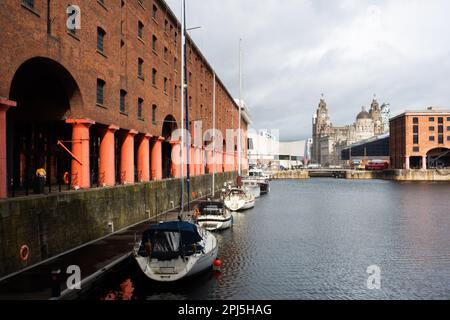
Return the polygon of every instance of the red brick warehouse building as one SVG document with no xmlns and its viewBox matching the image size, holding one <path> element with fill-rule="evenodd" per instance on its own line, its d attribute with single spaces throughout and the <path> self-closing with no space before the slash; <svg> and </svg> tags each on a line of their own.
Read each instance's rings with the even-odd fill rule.
<svg viewBox="0 0 450 320">
<path fill-rule="evenodd" d="M 448 110 L 431 107 L 425 110 L 407 111 L 390 119 L 390 141 L 389 143 L 391 168 L 398 169 L 423 169 L 450 168 L 450 110 Z"/>
<path fill-rule="evenodd" d="M 171 162 L 172 149 L 179 153 L 179 142 L 169 139 L 173 130 L 181 127 L 180 118 L 181 46 L 180 23 L 163 0 L 86 0 L 69 1 L 25 0 L 5 0 L 0 3 L 0 40 L 3 53 L 0 58 L 0 197 L 6 197 L 8 189 L 30 189 L 36 169 L 43 166 L 47 172 L 47 186 L 69 183 L 73 187 L 88 188 L 93 185 L 112 186 L 118 183 L 131 183 L 179 176 L 180 168 Z M 201 119 L 204 130 L 212 128 L 213 84 L 213 70 L 189 36 L 187 42 L 187 57 L 190 123 Z M 235 151 L 227 155 L 220 144 L 214 154 L 205 150 L 206 144 L 191 146 L 190 155 L 196 164 L 190 166 L 191 174 L 200 175 L 212 170 L 209 159 L 221 160 L 216 165 L 217 172 L 237 170 L 237 139 L 233 139 L 233 145 L 225 149 Z M 238 106 L 220 79 L 216 78 L 216 128 L 222 131 L 238 128 Z M 73 31 L 66 27 L 68 5 L 78 5 L 81 11 L 81 28 Z M 241 124 L 244 133 L 242 141 L 246 141 L 248 118 L 243 116 Z M 246 155 L 247 144 L 243 143 L 242 155 Z"/>
</svg>

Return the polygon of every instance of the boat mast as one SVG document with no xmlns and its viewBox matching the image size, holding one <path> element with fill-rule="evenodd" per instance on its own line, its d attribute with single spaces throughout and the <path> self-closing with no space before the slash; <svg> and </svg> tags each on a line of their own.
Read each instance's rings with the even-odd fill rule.
<svg viewBox="0 0 450 320">
<path fill-rule="evenodd" d="M 212 167 L 213 167 L 212 178 L 212 196 L 214 199 L 215 193 L 215 164 L 216 156 L 215 158 L 216 140 L 216 131 L 215 126 L 216 116 L 215 112 L 216 104 L 216 75 L 214 71 L 213 72 L 213 116 L 212 114 L 213 120 L 212 118 L 213 124 L 213 150 L 212 152 L 214 161 Z M 212 160 L 211 158 L 210 161 Z"/>
<path fill-rule="evenodd" d="M 241 58 L 241 45 L 242 39 L 239 39 L 239 109 L 238 130 L 238 176 L 241 176 L 241 119 L 242 99 L 242 79 Z"/>
<path fill-rule="evenodd" d="M 182 40 L 184 50 L 183 50 L 184 70 L 184 76 L 185 110 L 185 122 L 186 134 L 189 134 L 189 114 L 188 101 L 189 103 L 188 94 L 188 83 L 189 79 L 187 79 L 187 64 L 186 57 L 187 53 L 186 34 L 186 15 L 185 0 L 183 0 L 183 33 L 182 31 L 183 42 Z M 190 210 L 190 144 L 190 139 L 186 139 L 186 163 L 187 167 L 186 171 L 187 193 L 187 207 L 188 213 Z"/>
<path fill-rule="evenodd" d="M 181 184 L 181 196 L 180 213 L 179 218 L 182 218 L 184 209 L 184 138 L 185 140 L 184 133 L 184 96 L 185 82 L 183 70 L 184 70 L 184 64 L 185 62 L 183 58 L 179 60 L 181 60 L 181 83 L 180 87 L 181 93 L 181 115 L 180 119 L 181 127 L 181 155 L 180 164 L 181 180 L 180 178 Z M 182 58 L 184 55 L 184 49 L 183 45 L 184 37 L 184 7 L 182 4 L 181 9 L 181 35 L 182 39 L 181 44 L 181 50 L 180 54 Z"/>
</svg>

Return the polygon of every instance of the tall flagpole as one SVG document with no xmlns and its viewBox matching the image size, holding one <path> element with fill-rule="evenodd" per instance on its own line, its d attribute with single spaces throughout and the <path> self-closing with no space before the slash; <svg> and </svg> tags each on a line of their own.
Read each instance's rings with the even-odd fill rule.
<svg viewBox="0 0 450 320">
<path fill-rule="evenodd" d="M 212 167 L 213 167 L 212 178 L 212 196 L 214 199 L 215 193 L 215 167 L 216 167 L 215 163 L 216 157 L 215 158 L 216 140 L 216 131 L 215 127 L 216 117 L 216 89 L 216 75 L 214 71 L 213 72 L 213 120 L 212 118 L 213 124 L 213 150 L 212 152 L 214 161 Z M 212 160 L 211 158 L 210 161 Z"/>
<path fill-rule="evenodd" d="M 187 79 L 187 64 L 186 57 L 187 53 L 186 36 L 186 15 L 185 0 L 183 0 L 183 44 L 184 52 L 183 50 L 184 67 L 184 71 L 185 105 L 185 122 L 186 134 L 189 134 L 189 112 L 188 101 L 189 103 L 188 96 L 188 81 L 191 79 Z M 186 139 L 186 168 L 187 196 L 187 210 L 190 211 L 190 139 Z"/>
<path fill-rule="evenodd" d="M 182 0 L 181 11 L 181 39 L 182 37 L 181 44 L 181 50 L 180 54 L 182 58 L 181 59 L 181 68 L 180 72 L 181 78 L 181 83 L 180 87 L 181 95 L 181 117 L 180 121 L 181 127 L 181 156 L 180 163 L 181 169 L 180 167 L 181 177 L 181 198 L 180 213 L 182 216 L 184 209 L 184 139 L 185 141 L 184 132 L 184 94 L 185 86 L 184 71 L 183 73 L 184 67 L 184 58 L 183 60 L 184 52 L 183 42 L 184 40 L 184 0 Z"/>
<path fill-rule="evenodd" d="M 238 131 L 238 176 L 241 176 L 241 119 L 242 99 L 242 72 L 241 59 L 242 61 L 241 52 L 241 45 L 242 39 L 239 39 L 239 110 Z"/>
</svg>

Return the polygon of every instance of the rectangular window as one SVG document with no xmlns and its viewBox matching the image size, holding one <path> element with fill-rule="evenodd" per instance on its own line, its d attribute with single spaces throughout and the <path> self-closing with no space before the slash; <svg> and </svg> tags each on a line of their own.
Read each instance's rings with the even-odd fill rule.
<svg viewBox="0 0 450 320">
<path fill-rule="evenodd" d="M 152 41 L 152 50 L 156 52 L 157 48 L 157 37 L 154 35 L 153 34 Z"/>
<path fill-rule="evenodd" d="M 420 151 L 419 147 L 415 146 L 414 148 L 413 146 L 413 152 L 419 152 Z"/>
<path fill-rule="evenodd" d="M 414 117 L 413 120 L 413 124 L 418 124 L 419 120 L 418 122 L 419 119 L 416 117 Z"/>
<path fill-rule="evenodd" d="M 97 29 L 97 50 L 103 53 L 104 51 L 104 40 L 105 34 L 106 34 L 104 30 L 99 27 Z"/>
<path fill-rule="evenodd" d="M 138 70 L 137 68 L 138 77 L 143 78 L 143 65 L 144 61 L 140 58 L 138 58 Z"/>
<path fill-rule="evenodd" d="M 434 132 L 435 131 L 435 127 L 431 126 L 429 127 L 429 131 Z"/>
<path fill-rule="evenodd" d="M 447 126 L 447 131 L 450 131 L 450 126 Z"/>
<path fill-rule="evenodd" d="M 167 60 L 168 55 L 168 51 L 167 47 L 164 47 L 164 57 L 163 55 L 165 61 L 166 60 Z"/>
<path fill-rule="evenodd" d="M 438 128 L 438 133 L 441 134 L 444 132 L 444 127 L 441 125 L 439 125 Z"/>
<path fill-rule="evenodd" d="M 449 121 L 450 123 L 450 117 L 447 117 L 447 121 Z"/>
<path fill-rule="evenodd" d="M 178 58 L 174 57 L 174 63 L 173 61 L 174 65 L 174 69 L 177 70 L 177 59 Z"/>
<path fill-rule="evenodd" d="M 174 34 L 174 42 L 177 43 L 177 41 L 178 35 L 176 31 Z"/>
<path fill-rule="evenodd" d="M 152 85 L 156 86 L 156 80 L 157 74 L 157 70 L 153 68 L 152 71 Z"/>
<path fill-rule="evenodd" d="M 105 83 L 103 80 L 99 79 L 97 79 L 96 97 L 96 103 L 100 105 L 104 105 L 104 91 Z"/>
<path fill-rule="evenodd" d="M 435 137 L 433 136 L 429 136 L 429 141 L 435 141 Z"/>
<path fill-rule="evenodd" d="M 450 136 L 447 136 L 447 141 L 450 141 Z"/>
<path fill-rule="evenodd" d="M 419 132 L 419 128 L 416 124 L 414 127 L 413 125 L 413 133 L 416 134 Z"/>
<path fill-rule="evenodd" d="M 167 89 L 168 79 L 166 78 L 164 78 L 164 92 L 167 93 Z"/>
<path fill-rule="evenodd" d="M 177 97 L 177 92 L 178 88 L 176 84 L 174 87 L 174 98 L 176 101 Z"/>
<path fill-rule="evenodd" d="M 435 120 L 435 118 L 433 117 L 429 117 L 429 121 L 432 122 L 436 121 Z"/>
<path fill-rule="evenodd" d="M 137 107 L 137 116 L 140 120 L 142 117 L 142 111 L 143 99 L 139 98 L 138 98 Z"/>
<path fill-rule="evenodd" d="M 439 117 L 438 119 L 438 123 L 441 124 L 443 124 L 443 117 Z"/>
<path fill-rule="evenodd" d="M 438 138 L 438 142 L 439 144 L 443 144 L 444 142 L 444 136 L 443 135 L 439 135 Z"/>
<path fill-rule="evenodd" d="M 169 24 L 167 19 L 165 19 L 164 27 L 164 31 L 167 32 L 168 30 L 168 24 Z"/>
<path fill-rule="evenodd" d="M 144 26 L 142 22 L 140 21 L 138 21 L 138 35 L 137 33 L 138 38 L 143 39 L 143 30 Z"/>
<path fill-rule="evenodd" d="M 126 109 L 126 98 L 127 92 L 124 90 L 120 90 L 120 112 L 125 113 Z"/>
<path fill-rule="evenodd" d="M 156 115 L 157 107 L 158 106 L 154 105 L 152 107 L 152 123 L 155 124 L 156 124 Z"/>
<path fill-rule="evenodd" d="M 22 3 L 31 8 L 34 8 L 34 0 L 23 0 Z"/>
<path fill-rule="evenodd" d="M 157 17 L 157 13 L 158 9 L 156 5 L 153 5 L 152 12 L 152 18 L 156 20 Z"/>
<path fill-rule="evenodd" d="M 414 135 L 413 138 L 413 144 L 419 144 L 419 139 L 418 135 Z"/>
</svg>

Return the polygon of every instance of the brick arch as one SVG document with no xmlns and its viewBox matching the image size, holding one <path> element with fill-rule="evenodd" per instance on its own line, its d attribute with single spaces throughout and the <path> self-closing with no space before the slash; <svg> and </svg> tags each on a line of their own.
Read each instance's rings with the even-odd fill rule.
<svg viewBox="0 0 450 320">
<path fill-rule="evenodd" d="M 56 61 L 46 57 L 38 56 L 26 60 L 16 70 L 10 83 L 9 94 L 10 99 L 18 102 L 18 113 L 22 104 L 27 101 L 22 100 L 30 97 L 30 93 L 41 97 L 46 94 L 55 98 L 57 94 L 61 94 L 60 98 L 67 100 L 66 112 L 60 117 L 69 117 L 72 112 L 76 111 L 80 112 L 83 108 L 83 100 L 80 89 L 76 81 L 70 72 L 63 65 Z"/>
</svg>

